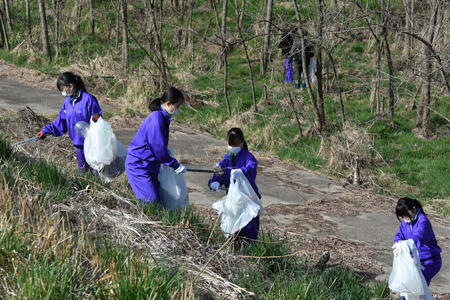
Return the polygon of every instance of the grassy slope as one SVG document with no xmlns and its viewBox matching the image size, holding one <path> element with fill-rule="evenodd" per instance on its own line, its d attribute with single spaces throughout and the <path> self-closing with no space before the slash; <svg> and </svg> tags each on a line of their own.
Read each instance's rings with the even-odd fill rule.
<svg viewBox="0 0 450 300">
<path fill-rule="evenodd" d="M 88 213 L 77 215 L 72 211 L 60 212 L 57 208 L 62 201 L 73 207 L 75 201 L 81 197 L 82 201 L 96 202 L 95 206 L 108 206 L 114 210 L 119 210 L 99 193 L 103 186 L 97 179 L 85 175 L 69 176 L 71 171 L 58 168 L 42 160 L 30 164 L 12 152 L 8 142 L 0 135 L 0 166 L 3 175 L 0 181 L 0 253 L 1 273 L 9 274 L 0 285 L 0 297 L 7 299 L 12 295 L 28 299 L 141 299 L 152 295 L 151 299 L 195 299 L 201 292 L 191 293 L 189 281 L 182 262 L 176 267 L 169 258 L 177 253 L 164 252 L 164 243 L 158 245 L 161 255 L 141 247 L 131 246 L 132 241 L 121 238 L 117 240 L 105 230 L 98 226 L 99 218 Z M 244 288 L 255 293 L 258 299 L 317 299 L 384 298 L 388 296 L 388 290 L 385 284 L 370 288 L 365 279 L 350 271 L 339 267 L 320 272 L 294 256 L 282 257 L 292 252 L 286 241 L 268 232 L 261 232 L 260 241 L 242 249 L 231 250 L 233 257 L 243 255 L 256 257 L 237 260 L 226 260 L 225 265 L 215 267 L 230 272 L 223 275 Z M 184 212 L 176 211 L 163 211 L 155 206 L 144 206 L 143 214 L 164 224 L 183 224 L 195 231 L 195 236 L 214 250 L 222 246 L 226 240 L 220 232 L 211 231 L 216 225 L 190 210 Z M 128 187 L 115 188 L 128 197 L 130 192 Z M 43 178 L 39 174 L 54 174 Z M 66 180 L 63 186 L 57 178 Z M 181 248 L 177 251 L 185 252 L 190 250 Z M 92 186 L 82 191 L 79 187 Z M 131 211 L 121 210 L 129 216 Z M 260 259 L 261 256 L 273 258 Z"/>
</svg>

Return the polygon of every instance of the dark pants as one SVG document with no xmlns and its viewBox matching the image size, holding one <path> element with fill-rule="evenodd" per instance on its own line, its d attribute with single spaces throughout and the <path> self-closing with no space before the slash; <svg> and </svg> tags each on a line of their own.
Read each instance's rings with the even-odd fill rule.
<svg viewBox="0 0 450 300">
<path fill-rule="evenodd" d="M 89 171 L 90 167 L 86 161 L 84 153 L 84 147 L 82 146 L 75 146 L 77 154 L 78 167 L 79 173 L 84 173 L 88 171 Z"/>
<path fill-rule="evenodd" d="M 298 61 L 294 60 L 294 64 L 295 68 L 294 72 L 296 75 L 296 81 L 298 81 L 298 83 L 301 83 L 301 77 L 303 70 L 302 60 Z M 308 73 L 308 67 L 310 63 L 310 57 L 307 57 L 306 60 L 306 73 Z M 304 76 L 303 76 L 305 81 L 308 77 L 308 75 Z"/>
<path fill-rule="evenodd" d="M 237 240 L 241 240 L 247 242 L 251 242 L 258 239 L 258 235 L 260 223 L 259 216 L 253 218 L 247 225 L 243 227 L 237 235 L 236 241 Z"/>
</svg>

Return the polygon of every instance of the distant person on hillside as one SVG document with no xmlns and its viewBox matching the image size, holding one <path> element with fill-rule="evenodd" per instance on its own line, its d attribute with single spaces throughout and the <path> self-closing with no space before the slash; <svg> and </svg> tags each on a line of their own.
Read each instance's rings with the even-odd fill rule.
<svg viewBox="0 0 450 300">
<path fill-rule="evenodd" d="M 422 271 L 424 278 L 429 286 L 431 280 L 439 271 L 442 265 L 442 261 L 440 253 L 442 252 L 441 248 L 437 245 L 437 241 L 431 224 L 418 200 L 407 198 L 402 198 L 398 200 L 396 208 L 396 215 L 401 223 L 398 231 L 394 239 L 394 255 L 398 255 L 400 250 L 397 242 L 411 239 L 417 247 L 421 264 L 424 268 Z"/>
<path fill-rule="evenodd" d="M 301 76 L 303 71 L 302 60 L 302 40 L 299 36 L 295 41 L 291 48 L 289 52 L 289 63 L 294 61 L 295 68 L 294 73 L 296 73 L 295 88 L 299 88 Z M 306 30 L 303 30 L 303 34 L 305 38 L 306 63 L 307 69 L 310 64 L 311 58 L 313 58 L 315 51 L 313 44 L 307 39 L 308 33 Z M 306 73 L 306 77 L 304 74 L 303 78 L 307 79 L 308 77 Z M 305 83 L 303 83 L 301 88 L 305 88 Z"/>
<path fill-rule="evenodd" d="M 208 185 L 212 191 L 219 192 L 221 186 L 228 188 L 231 181 L 236 179 L 241 176 L 245 176 L 254 190 L 260 200 L 261 196 L 255 182 L 257 173 L 257 159 L 248 151 L 248 147 L 245 141 L 243 133 L 240 128 L 233 128 L 228 131 L 227 138 L 228 148 L 230 152 L 226 155 L 219 164 L 224 173 L 220 176 L 215 175 L 209 180 Z M 259 216 L 255 216 L 246 226 L 244 226 L 237 235 L 237 240 L 242 240 L 249 242 L 258 238 L 259 226 L 260 221 Z"/>
<path fill-rule="evenodd" d="M 89 171 L 89 166 L 85 160 L 84 151 L 84 142 L 85 138 L 77 133 L 74 124 L 82 120 L 90 124 L 91 117 L 95 123 L 101 115 L 102 111 L 96 98 L 87 92 L 85 85 L 80 77 L 69 72 L 65 72 L 60 75 L 57 81 L 57 88 L 61 93 L 65 100 L 57 118 L 51 124 L 46 126 L 37 134 L 41 139 L 45 138 L 48 133 L 56 137 L 61 136 L 67 133 L 73 142 L 73 146 L 76 148 L 78 163 L 78 168 L 80 173 Z"/>
<path fill-rule="evenodd" d="M 169 126 L 172 119 L 179 111 L 180 107 L 184 102 L 184 97 L 181 91 L 173 87 L 165 91 L 161 98 L 156 98 L 150 103 L 149 108 L 152 111 L 140 127 L 128 148 L 128 154 L 125 165 L 127 177 L 132 188 L 138 199 L 146 203 L 159 202 L 159 185 L 158 176 L 161 164 L 171 167 L 179 174 L 186 172 L 186 167 L 178 163 L 176 159 L 171 156 L 172 150 L 168 148 L 169 136 Z"/>
<path fill-rule="evenodd" d="M 279 48 L 280 48 L 282 53 L 282 57 L 284 60 L 284 82 L 287 83 L 291 83 L 293 78 L 293 65 L 292 60 L 290 63 L 289 61 L 289 52 L 293 44 L 294 44 L 294 40 L 293 35 L 297 35 L 297 29 L 295 28 L 291 28 L 291 29 L 284 33 L 282 38 L 279 44 Z"/>
</svg>

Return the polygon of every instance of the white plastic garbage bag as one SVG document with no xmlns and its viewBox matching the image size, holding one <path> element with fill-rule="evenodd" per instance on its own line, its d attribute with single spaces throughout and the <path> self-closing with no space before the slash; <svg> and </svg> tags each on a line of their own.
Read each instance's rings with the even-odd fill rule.
<svg viewBox="0 0 450 300">
<path fill-rule="evenodd" d="M 114 178 L 122 174 L 125 170 L 125 163 L 127 155 L 127 148 L 117 140 L 113 132 L 113 149 L 114 159 L 112 163 L 104 167 L 99 174 L 102 179 L 107 182 L 111 181 Z"/>
<path fill-rule="evenodd" d="M 105 121 L 100 116 L 97 122 L 93 122 L 91 117 L 90 128 L 84 143 L 84 151 L 86 162 L 94 169 L 98 171 L 102 170 L 104 166 L 112 163 L 114 158 L 113 145 L 113 132 L 110 124 Z"/>
<path fill-rule="evenodd" d="M 158 181 L 160 182 L 159 197 L 161 202 L 166 209 L 181 208 L 187 208 L 189 205 L 189 198 L 186 181 L 183 174 L 177 174 L 174 169 L 168 166 L 161 164 L 160 171 L 158 175 Z"/>
<path fill-rule="evenodd" d="M 310 64 L 308 66 L 308 75 L 310 83 L 313 83 L 314 81 L 315 70 L 316 66 L 316 62 L 314 58 L 311 58 L 310 60 Z"/>
<path fill-rule="evenodd" d="M 231 181 L 228 192 L 229 194 L 211 206 L 218 212 L 221 217 L 221 229 L 228 237 L 228 234 L 233 234 L 237 232 L 245 226 L 255 217 L 261 214 L 263 211 L 262 203 L 245 176 L 240 176 L 235 181 Z"/>
<path fill-rule="evenodd" d="M 422 265 L 421 267 L 418 251 L 412 239 L 407 241 L 402 241 L 398 242 L 401 248 L 400 253 L 396 256 L 394 256 L 393 267 L 389 281 L 389 288 L 393 291 L 398 292 L 408 300 L 409 299 L 433 300 L 425 279 L 421 271 Z M 411 258 L 411 251 L 413 255 Z"/>
</svg>

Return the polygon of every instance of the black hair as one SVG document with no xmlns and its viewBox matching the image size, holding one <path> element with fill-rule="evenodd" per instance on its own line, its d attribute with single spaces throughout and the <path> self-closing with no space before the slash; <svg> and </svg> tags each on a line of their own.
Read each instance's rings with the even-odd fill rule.
<svg viewBox="0 0 450 300">
<path fill-rule="evenodd" d="M 244 145 L 243 146 L 245 150 L 248 150 L 248 147 L 246 142 L 245 141 L 243 133 L 241 129 L 239 128 L 232 128 L 228 131 L 227 135 L 227 139 L 228 145 L 234 145 L 237 143 L 235 142 L 240 142 L 244 141 Z"/>
<path fill-rule="evenodd" d="M 417 212 L 421 211 L 424 215 L 426 215 L 424 211 L 423 210 L 422 206 L 418 200 L 413 199 L 405 197 L 398 200 L 396 208 L 396 215 L 400 222 L 402 221 L 402 217 L 407 216 L 409 216 L 408 210 L 412 211 L 414 207 L 417 209 Z"/>
<path fill-rule="evenodd" d="M 78 76 L 70 72 L 63 72 L 59 77 L 57 81 L 57 87 L 61 92 L 61 86 L 69 86 L 71 83 L 73 86 L 72 94 L 75 98 L 79 94 L 80 90 L 81 89 L 86 92 L 87 92 L 87 90 L 80 76 Z"/>
<path fill-rule="evenodd" d="M 180 101 L 184 101 L 184 96 L 181 91 L 176 88 L 172 87 L 171 87 L 165 91 L 161 98 L 157 98 L 151 101 L 149 105 L 149 110 L 154 111 L 161 110 L 161 104 L 168 102 L 169 102 L 173 105 L 179 102 Z"/>
</svg>

